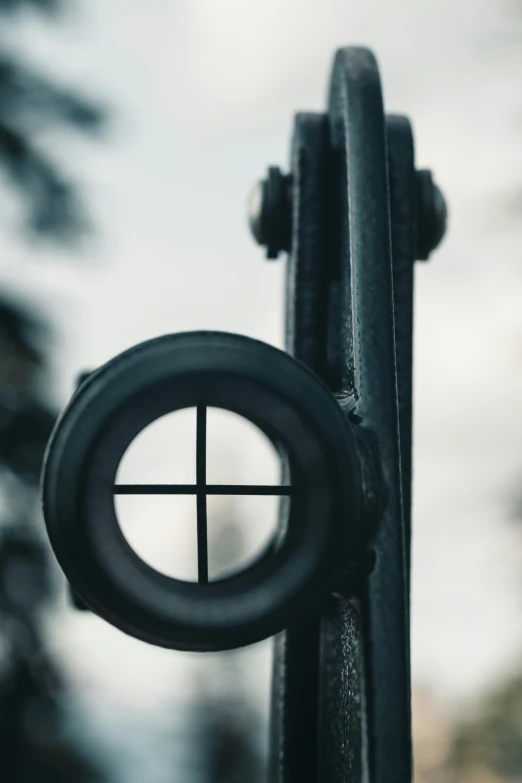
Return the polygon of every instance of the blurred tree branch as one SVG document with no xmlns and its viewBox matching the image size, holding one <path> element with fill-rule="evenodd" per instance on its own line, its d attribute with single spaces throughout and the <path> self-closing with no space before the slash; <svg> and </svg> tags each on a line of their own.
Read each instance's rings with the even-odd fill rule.
<svg viewBox="0 0 522 783">
<path fill-rule="evenodd" d="M 36 78 L 23 80 L 23 68 L 13 63 L 0 62 L 0 165 L 11 182 L 27 202 L 27 227 L 31 232 L 57 240 L 78 239 L 87 226 L 75 185 L 65 178 L 54 162 L 39 149 L 35 137 L 37 129 L 45 123 L 65 123 L 87 131 L 98 130 L 102 122 L 102 114 L 89 104 L 64 91 L 52 88 L 47 82 L 41 81 L 41 93 Z"/>
<path fill-rule="evenodd" d="M 101 132 L 106 117 L 101 108 L 82 95 L 39 74 L 14 54 L 4 55 L 0 58 L 0 168 L 8 186 L 16 191 L 26 207 L 22 233 L 57 242 L 77 242 L 89 226 L 77 187 L 62 171 L 61 164 L 49 156 L 40 142 L 42 132 L 67 129 L 92 135 Z M 44 401 L 41 386 L 42 370 L 46 370 L 49 334 L 42 319 L 30 312 L 29 308 L 0 294 L 0 469 L 4 466 L 30 483 L 37 480 L 44 448 L 54 421 L 54 414 Z M 0 0 L 0 12 L 6 19 L 30 7 L 52 15 L 55 20 L 63 6 L 59 0 Z"/>
<path fill-rule="evenodd" d="M 56 417 L 46 400 L 45 383 L 50 351 L 50 333 L 44 320 L 28 305 L 15 301 L 0 291 L 0 606 L 0 780 L 11 783 L 100 783 L 107 780 L 99 760 L 91 757 L 67 733 L 68 714 L 73 703 L 51 656 L 39 623 L 41 609 L 54 591 L 48 574 L 47 547 L 35 522 L 34 502 L 44 450 Z M 62 164 L 47 153 L 42 134 L 64 129 L 91 134 L 101 131 L 105 119 L 103 111 L 87 98 L 38 74 L 14 54 L 0 54 L 0 168 L 7 187 L 15 191 L 26 208 L 20 233 L 57 242 L 78 242 L 89 224 L 75 183 L 62 171 Z M 15 14 L 31 8 L 57 17 L 63 5 L 57 0 L 0 0 L 0 14 L 13 25 Z"/>
<path fill-rule="evenodd" d="M 49 13 L 55 13 L 60 10 L 63 6 L 62 0 L 0 0 L 0 12 L 15 12 L 19 11 L 24 7 L 30 7 L 32 6 L 37 9 Z"/>
<path fill-rule="evenodd" d="M 77 188 L 63 173 L 59 165 L 46 154 L 38 143 L 38 136 L 44 130 L 67 127 L 88 134 L 97 133 L 104 127 L 105 112 L 91 100 L 36 73 L 13 56 L 4 57 L 0 61 L 0 165 L 12 186 L 14 186 L 27 205 L 26 228 L 31 234 L 59 241 L 76 241 L 84 232 L 88 225 Z M 62 4 L 53 0 L 0 0 L 0 13 L 20 11 L 25 5 L 32 5 L 40 10 L 58 12 Z"/>
</svg>

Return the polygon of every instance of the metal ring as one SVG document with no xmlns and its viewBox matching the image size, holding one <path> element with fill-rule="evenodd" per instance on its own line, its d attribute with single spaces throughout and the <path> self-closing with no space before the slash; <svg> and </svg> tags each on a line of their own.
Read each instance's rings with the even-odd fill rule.
<svg viewBox="0 0 522 783">
<path fill-rule="evenodd" d="M 331 393 L 311 371 L 282 351 L 247 337 L 222 333 L 196 332 L 165 336 L 131 348 L 91 374 L 79 388 L 59 420 L 48 447 L 43 472 L 43 507 L 48 533 L 56 555 L 76 594 L 96 613 L 130 635 L 161 646 L 187 650 L 220 650 L 245 645 L 272 635 L 292 623 L 295 616 L 324 590 L 350 545 L 361 516 L 361 484 L 355 440 L 349 426 Z M 184 582 L 155 571 L 130 548 L 119 527 L 114 505 L 113 488 L 117 468 L 129 444 L 150 422 L 174 410 L 201 405 L 225 408 L 251 421 L 286 450 L 291 464 L 293 492 L 283 533 L 260 559 L 239 573 L 206 585 Z"/>
</svg>

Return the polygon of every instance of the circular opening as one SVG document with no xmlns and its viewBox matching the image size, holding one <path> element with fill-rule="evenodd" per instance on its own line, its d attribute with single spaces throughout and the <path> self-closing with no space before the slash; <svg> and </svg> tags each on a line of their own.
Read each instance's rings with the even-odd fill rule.
<svg viewBox="0 0 522 783">
<path fill-rule="evenodd" d="M 226 410 L 205 407 L 181 410 L 159 418 L 143 430 L 128 447 L 118 468 L 115 490 L 115 507 L 120 527 L 128 543 L 143 560 L 159 572 L 184 581 L 203 582 L 220 579 L 242 570 L 262 553 L 276 534 L 279 502 L 281 495 L 282 458 L 268 438 L 251 422 Z"/>
</svg>

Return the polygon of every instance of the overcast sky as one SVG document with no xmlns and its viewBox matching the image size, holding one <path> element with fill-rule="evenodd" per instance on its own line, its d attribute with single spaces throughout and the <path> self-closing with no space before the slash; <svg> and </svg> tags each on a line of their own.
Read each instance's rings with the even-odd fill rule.
<svg viewBox="0 0 522 783">
<path fill-rule="evenodd" d="M 65 403 L 78 369 L 94 367 L 136 342 L 168 332 L 198 328 L 227 329 L 282 344 L 283 263 L 268 265 L 248 235 L 245 218 L 247 192 L 269 163 L 286 165 L 294 111 L 322 109 L 334 49 L 354 42 L 371 46 L 381 66 L 387 110 L 408 114 L 414 125 L 419 166 L 432 168 L 448 199 L 451 218 L 448 238 L 429 264 L 417 266 L 415 357 L 415 449 L 413 627 L 414 676 L 450 698 L 468 697 L 518 661 L 521 648 L 522 538 L 508 517 L 522 472 L 522 266 L 522 208 L 520 175 L 522 159 L 522 29 L 511 4 L 486 0 L 365 0 L 82 0 L 58 27 L 29 16 L 11 41 L 42 68 L 72 85 L 79 84 L 110 106 L 112 118 L 106 139 L 98 142 L 54 136 L 44 141 L 82 184 L 98 233 L 78 259 L 57 251 L 37 251 L 20 245 L 5 217 L 0 272 L 3 284 L 40 302 L 61 331 L 56 349 L 57 397 Z M 63 653 L 72 675 L 89 691 L 130 704 L 152 704 L 186 687 L 186 659 L 127 639 L 95 618 L 66 613 L 54 631 L 54 643 Z M 164 550 L 166 527 L 151 536 L 151 546 Z M 265 653 L 259 652 L 265 677 L 254 677 L 261 691 L 268 675 Z"/>
</svg>

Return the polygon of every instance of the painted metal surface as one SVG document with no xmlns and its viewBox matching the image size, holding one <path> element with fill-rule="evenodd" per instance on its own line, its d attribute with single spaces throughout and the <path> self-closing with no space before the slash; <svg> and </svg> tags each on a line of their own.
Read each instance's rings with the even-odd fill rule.
<svg viewBox="0 0 522 783">
<path fill-rule="evenodd" d="M 275 642 L 272 701 L 270 777 L 273 783 L 407 783 L 412 774 L 410 700 L 409 603 L 411 503 L 413 267 L 439 241 L 446 207 L 428 172 L 415 172 L 412 132 L 407 118 L 385 115 L 378 66 L 370 51 L 352 46 L 335 54 L 326 112 L 296 116 L 289 175 L 272 166 L 267 179 L 254 192 L 250 219 L 254 236 L 272 259 L 287 251 L 285 352 L 239 335 L 205 332 L 169 335 L 135 346 L 85 377 L 58 422 L 48 448 L 42 486 L 47 530 L 78 607 L 91 609 L 120 629 L 150 643 L 178 649 L 212 651 L 245 645 L 279 632 Z M 194 494 L 197 500 L 198 582 L 190 583 L 164 576 L 142 561 L 125 541 L 115 513 L 114 495 Z M 206 507 L 208 494 L 278 495 L 281 499 L 279 532 L 257 561 L 230 577 L 209 580 Z M 211 485 L 206 478 L 206 407 L 229 409 L 258 425 L 282 454 L 282 480 L 280 486 Z M 127 446 L 144 427 L 164 414 L 187 407 L 197 408 L 195 484 L 115 484 L 117 467 Z"/>
</svg>

